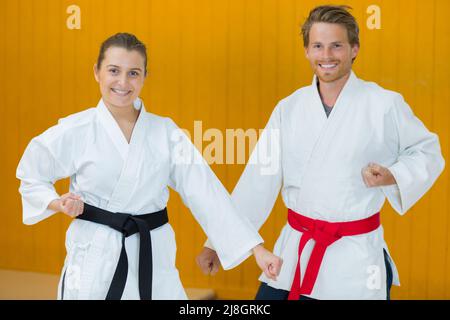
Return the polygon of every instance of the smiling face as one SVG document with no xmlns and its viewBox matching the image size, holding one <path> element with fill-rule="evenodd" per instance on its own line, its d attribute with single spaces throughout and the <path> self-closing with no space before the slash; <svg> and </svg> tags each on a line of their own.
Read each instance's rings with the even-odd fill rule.
<svg viewBox="0 0 450 320">
<path fill-rule="evenodd" d="M 325 23 L 319 22 L 312 25 L 309 35 L 309 43 L 305 50 L 307 59 L 308 59 L 314 72 L 321 82 L 334 82 L 347 76 L 351 71 L 353 59 L 357 56 L 359 49 L 358 45 L 351 46 L 348 38 L 348 34 L 346 28 L 340 24 L 332 23 Z"/>
<path fill-rule="evenodd" d="M 99 84 L 103 100 L 107 106 L 115 108 L 121 108 L 132 107 L 134 101 L 139 95 L 144 84 L 145 76 L 145 59 L 142 54 L 135 50 L 128 50 L 124 48 L 114 46 L 107 49 L 99 67 L 95 64 L 94 69 L 94 75 L 96 80 Z"/>
</svg>

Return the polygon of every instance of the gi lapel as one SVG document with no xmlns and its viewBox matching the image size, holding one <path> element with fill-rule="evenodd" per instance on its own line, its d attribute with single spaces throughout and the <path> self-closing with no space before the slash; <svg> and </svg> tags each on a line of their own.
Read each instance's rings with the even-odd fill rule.
<svg viewBox="0 0 450 320">
<path fill-rule="evenodd" d="M 127 157 L 129 146 L 127 141 L 120 128 L 118 124 L 110 112 L 107 108 L 102 99 L 101 99 L 97 106 L 97 110 L 100 120 L 100 121 L 104 128 L 107 132 L 118 151 L 123 160 L 125 161 Z"/>
<path fill-rule="evenodd" d="M 134 194 L 134 188 L 136 184 L 136 180 L 139 179 L 139 171 L 143 162 L 144 146 L 147 130 L 147 116 L 145 108 L 142 102 L 140 108 L 141 110 L 133 130 L 129 145 L 119 126 L 106 107 L 101 100 L 99 113 L 105 128 L 113 141 L 124 161 L 122 170 L 107 207 L 106 210 L 113 212 L 120 212 L 125 213 L 124 209 Z"/>
<path fill-rule="evenodd" d="M 346 129 L 344 128 L 339 128 L 342 118 L 351 111 L 357 99 L 357 96 L 361 90 L 358 90 L 359 81 L 352 70 L 350 76 L 340 94 L 339 95 L 332 112 L 330 114 L 313 152 L 315 159 L 323 159 L 324 153 L 327 153 L 327 146 L 333 139 L 333 137 L 339 129 Z M 316 89 L 316 94 L 320 100 L 320 96 L 317 87 Z"/>
<path fill-rule="evenodd" d="M 358 91 L 358 80 L 352 70 L 349 78 L 341 92 L 329 117 L 325 122 L 318 136 L 310 153 L 309 158 L 305 167 L 304 174 L 311 172 L 318 172 L 313 168 L 319 168 L 323 165 L 322 162 L 326 154 L 328 144 L 333 141 L 333 136 L 339 128 L 340 120 L 347 113 L 351 111 L 352 105 L 356 102 Z M 314 76 L 313 84 L 311 87 L 311 98 L 312 108 L 311 112 L 315 114 L 319 117 L 318 113 L 320 113 L 322 117 L 326 118 L 319 92 L 316 83 L 316 76 Z"/>
</svg>

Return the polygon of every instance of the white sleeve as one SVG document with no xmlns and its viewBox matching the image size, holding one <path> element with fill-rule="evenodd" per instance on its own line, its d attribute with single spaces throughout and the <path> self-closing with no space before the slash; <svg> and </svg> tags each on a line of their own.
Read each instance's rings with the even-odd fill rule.
<svg viewBox="0 0 450 320">
<path fill-rule="evenodd" d="M 281 139 L 281 125 L 280 104 L 274 110 L 253 151 L 245 168 L 243 173 L 240 178 L 232 193 L 232 200 L 239 213 L 249 219 L 253 225 L 258 231 L 270 215 L 279 193 L 282 185 L 282 171 L 281 152 L 282 148 Z M 203 245 L 214 250 L 214 245 L 208 240 Z"/>
<path fill-rule="evenodd" d="M 229 194 L 199 152 L 184 133 L 169 119 L 169 133 L 171 159 L 170 186 L 179 193 L 184 203 L 190 210 L 216 249 L 220 261 L 224 269 L 231 269 L 239 264 L 251 255 L 251 249 L 264 241 L 249 221 L 237 212 L 232 202 Z"/>
<path fill-rule="evenodd" d="M 61 140 L 54 140 L 54 133 L 59 130 L 53 127 L 37 137 L 33 138 L 26 148 L 17 168 L 16 176 L 20 181 L 19 191 L 22 197 L 23 217 L 23 223 L 29 225 L 34 224 L 47 218 L 56 212 L 47 208 L 50 202 L 60 198 L 53 185 L 57 180 L 71 176 L 74 171 L 73 166 L 72 153 L 68 151 L 72 146 Z"/>
<path fill-rule="evenodd" d="M 396 131 L 386 133 L 393 136 L 397 139 L 398 155 L 398 159 L 389 169 L 395 178 L 397 184 L 395 185 L 382 188 L 390 203 L 395 210 L 402 215 L 414 205 L 431 187 L 443 170 L 445 165 L 445 162 L 441 152 L 438 136 L 428 130 L 420 120 L 415 116 L 410 108 L 401 95 L 397 95 L 394 106 L 388 114 Z"/>
</svg>

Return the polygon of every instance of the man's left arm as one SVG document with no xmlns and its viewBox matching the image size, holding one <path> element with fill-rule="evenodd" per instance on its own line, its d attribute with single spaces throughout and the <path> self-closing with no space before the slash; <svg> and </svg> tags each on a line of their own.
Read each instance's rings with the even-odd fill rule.
<svg viewBox="0 0 450 320">
<path fill-rule="evenodd" d="M 393 123 L 393 132 L 385 133 L 389 135 L 395 135 L 397 141 L 398 153 L 398 157 L 396 162 L 388 168 L 383 167 L 377 164 L 369 164 L 363 171 L 363 179 L 368 187 L 372 187 L 381 186 L 390 203 L 397 212 L 402 215 L 414 205 L 431 187 L 443 170 L 445 165 L 445 161 L 442 155 L 438 136 L 428 130 L 420 120 L 415 116 L 410 108 L 401 95 L 396 95 L 394 104 L 389 111 L 387 116 Z"/>
</svg>

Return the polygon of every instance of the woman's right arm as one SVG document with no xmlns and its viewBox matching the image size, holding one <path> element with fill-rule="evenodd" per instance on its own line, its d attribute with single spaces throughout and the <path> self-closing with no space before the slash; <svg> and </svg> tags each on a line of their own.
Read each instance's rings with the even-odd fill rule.
<svg viewBox="0 0 450 320">
<path fill-rule="evenodd" d="M 62 132 L 58 125 L 49 129 L 42 134 L 32 139 L 26 148 L 17 168 L 16 176 L 20 181 L 19 191 L 22 199 L 23 213 L 23 223 L 29 225 L 34 224 L 49 217 L 63 208 L 64 201 L 56 191 L 54 185 L 55 181 L 71 176 L 76 172 L 73 163 L 75 146 L 73 137 L 68 136 Z"/>
<path fill-rule="evenodd" d="M 51 201 L 47 208 L 56 212 L 61 212 L 73 218 L 78 216 L 82 214 L 84 207 L 84 203 L 80 196 L 70 192 L 63 195 L 58 199 Z"/>
</svg>

